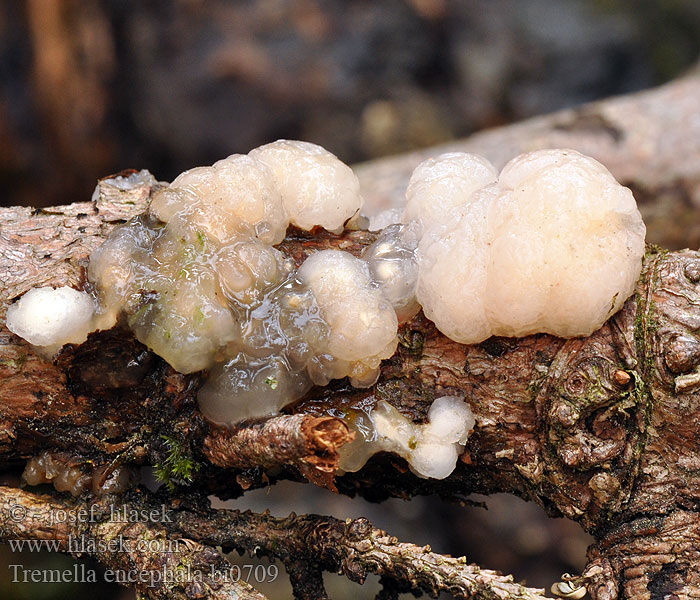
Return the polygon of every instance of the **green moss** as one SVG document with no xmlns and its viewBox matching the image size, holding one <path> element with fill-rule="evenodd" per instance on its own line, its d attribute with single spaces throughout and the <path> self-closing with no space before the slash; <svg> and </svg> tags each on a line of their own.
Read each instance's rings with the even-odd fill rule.
<svg viewBox="0 0 700 600">
<path fill-rule="evenodd" d="M 630 392 L 630 396 L 634 398 L 636 404 L 641 404 L 645 401 L 646 395 L 646 387 L 642 377 L 637 371 L 633 370 L 626 370 L 631 376 L 633 380 L 634 384 Z"/>
<path fill-rule="evenodd" d="M 0 360 L 0 365 L 16 371 L 20 370 L 23 365 L 26 361 L 28 357 L 28 354 L 23 354 L 13 359 L 12 358 Z"/>
<path fill-rule="evenodd" d="M 168 454 L 163 462 L 155 466 L 154 470 L 157 480 L 166 485 L 170 491 L 174 491 L 177 484 L 188 484 L 192 482 L 194 478 L 194 474 L 200 470 L 201 465 L 195 461 L 193 457 L 189 454 L 181 442 L 173 437 L 165 435 L 160 435 L 168 447 Z"/>
<path fill-rule="evenodd" d="M 418 358 L 422 357 L 424 345 L 424 337 L 421 332 L 414 330 L 401 330 L 398 337 L 399 343 L 403 348 L 407 349 L 410 354 Z"/>
<path fill-rule="evenodd" d="M 644 257 L 646 261 L 648 259 L 651 257 L 656 257 L 663 258 L 667 253 L 668 255 L 669 250 L 658 245 L 654 244 L 646 244 L 645 255 Z"/>
<path fill-rule="evenodd" d="M 648 286 L 652 287 L 647 292 L 646 296 L 638 293 L 636 298 L 637 306 L 634 327 L 635 348 L 638 360 L 642 367 L 642 374 L 648 378 L 654 371 L 653 349 L 649 347 L 649 342 L 655 335 L 659 326 L 655 303 L 651 294 L 655 285 L 653 270 L 650 274 L 643 274 L 640 282 L 642 290 Z M 663 257 L 668 251 L 655 246 L 647 246 L 647 256 L 654 256 Z"/>
<path fill-rule="evenodd" d="M 527 393 L 530 400 L 534 400 L 538 394 L 541 384 L 539 380 L 533 380 L 528 384 L 527 389 Z"/>
<path fill-rule="evenodd" d="M 203 232 L 199 230 L 196 232 L 198 243 L 198 248 L 200 252 L 204 252 L 206 248 L 206 238 Z"/>
<path fill-rule="evenodd" d="M 649 345 L 650 340 L 654 337 L 658 329 L 659 324 L 655 309 L 655 303 L 651 298 L 641 315 L 638 311 L 637 320 L 635 324 L 635 339 L 638 355 L 641 360 L 644 367 L 643 371 L 648 378 L 654 372 L 654 354 L 653 350 Z"/>
<path fill-rule="evenodd" d="M 593 366 L 594 380 L 589 380 L 591 383 L 586 392 L 586 401 L 590 404 L 597 404 L 602 399 L 606 399 L 607 393 L 597 366 Z"/>
<path fill-rule="evenodd" d="M 625 371 L 630 375 L 633 384 L 620 394 L 620 399 L 616 406 L 618 412 L 629 416 L 627 410 L 633 408 L 638 405 L 642 405 L 646 400 L 646 388 L 642 377 L 635 369 L 626 369 Z"/>
</svg>

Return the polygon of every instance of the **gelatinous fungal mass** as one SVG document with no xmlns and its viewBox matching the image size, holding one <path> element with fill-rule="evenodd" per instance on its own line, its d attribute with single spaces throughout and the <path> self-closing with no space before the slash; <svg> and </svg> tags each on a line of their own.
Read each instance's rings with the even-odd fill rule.
<svg viewBox="0 0 700 600">
<path fill-rule="evenodd" d="M 43 451 L 42 453 L 28 460 L 22 475 L 23 481 L 27 484 L 33 486 L 51 483 L 58 492 L 70 492 L 75 498 L 88 490 L 99 496 L 107 494 L 120 494 L 138 482 L 138 473 L 125 466 L 118 466 L 111 468 L 107 465 L 95 467 L 88 464 L 73 464 L 71 458 L 63 453 L 57 452 Z"/>
<path fill-rule="evenodd" d="M 396 453 L 406 459 L 412 471 L 420 477 L 440 479 L 447 477 L 454 469 L 458 458 L 475 423 L 474 417 L 468 405 L 463 398 L 455 396 L 444 396 L 434 400 L 428 412 L 426 424 L 413 423 L 388 402 L 381 400 L 368 412 L 358 412 L 353 415 L 345 415 L 346 420 L 356 432 L 355 440 L 340 449 L 340 469 L 351 472 L 359 470 L 373 454 L 384 451 Z"/>
<path fill-rule="evenodd" d="M 632 293 L 641 268 L 645 230 L 632 194 L 596 161 L 571 150 L 545 150 L 522 155 L 509 162 L 499 176 L 489 161 L 474 155 L 453 152 L 421 163 L 411 177 L 401 224 L 388 225 L 359 259 L 338 249 L 314 253 L 298 268 L 277 249 L 290 223 L 307 230 L 319 225 L 337 233 L 362 207 L 358 181 L 350 169 L 330 153 L 313 144 L 281 140 L 241 155 L 233 155 L 210 166 L 193 168 L 156 190 L 148 211 L 115 230 L 91 258 L 87 274 L 95 289 L 95 297 L 68 288 L 32 290 L 7 310 L 7 326 L 49 355 L 67 342 L 81 343 L 91 329 L 111 327 L 122 314 L 137 338 L 182 373 L 208 371 L 199 394 L 200 410 L 218 424 L 271 414 L 302 396 L 313 385 L 325 385 L 333 378 L 349 377 L 354 386 L 369 386 L 378 379 L 380 362 L 396 351 L 398 325 L 422 310 L 446 336 L 460 343 L 479 343 L 492 335 L 515 336 L 544 332 L 564 337 L 589 335 L 615 313 Z M 372 453 L 384 450 L 400 453 L 419 476 L 440 478 L 450 473 L 474 423 L 468 406 L 462 398 L 444 397 L 434 401 L 425 424 L 415 424 L 382 400 L 370 412 L 347 417 L 361 435 L 343 450 L 342 470 L 358 470 Z M 74 469 L 61 484 L 69 487 L 82 476 Z M 395 222 L 397 215 L 391 211 L 373 224 Z"/>
<path fill-rule="evenodd" d="M 466 154 L 447 154 L 424 162 L 415 170 L 408 187 L 408 201 L 402 221 L 419 223 L 423 233 L 417 250 L 418 272 L 416 296 L 426 314 L 447 337 L 462 343 L 478 343 L 493 335 L 521 336 L 542 332 L 564 337 L 588 336 L 614 314 L 632 293 L 641 269 L 644 246 L 645 228 L 631 191 L 617 182 L 607 169 L 595 160 L 571 150 L 543 150 L 521 155 L 507 164 L 496 181 L 495 172 L 484 159 Z"/>
<path fill-rule="evenodd" d="M 317 253 L 308 258 L 299 269 L 298 276 L 308 287 L 322 308 L 322 314 L 328 326 L 327 353 L 334 359 L 330 362 L 335 373 L 328 373 L 334 378 L 349 375 L 353 385 L 365 387 L 375 383 L 379 375 L 379 365 L 382 359 L 391 357 L 396 350 L 398 321 L 395 311 L 380 289 L 374 287 L 368 264 L 346 252 L 331 250 L 326 250 Z"/>
<path fill-rule="evenodd" d="M 251 150 L 249 156 L 270 168 L 273 172 L 276 189 L 281 193 L 282 202 L 291 223 L 302 229 L 310 230 L 316 225 L 337 233 L 342 231 L 344 223 L 361 208 L 359 181 L 350 168 L 320 146 L 303 141 L 280 140 Z"/>
<path fill-rule="evenodd" d="M 170 185 L 156 193 L 148 212 L 114 231 L 106 243 L 95 252 L 89 264 L 89 277 L 96 285 L 101 310 L 113 317 L 124 312 L 134 335 L 182 373 L 210 370 L 199 395 L 200 408 L 209 419 L 222 424 L 273 413 L 303 395 L 313 384 L 326 385 L 331 379 L 349 376 L 354 385 L 371 385 L 379 375 L 379 361 L 392 355 L 397 343 L 397 316 L 373 281 L 367 263 L 341 251 L 322 251 L 312 256 L 297 273 L 292 262 L 273 246 L 282 240 L 290 223 L 306 229 L 321 226 L 336 231 L 361 208 L 358 180 L 349 167 L 325 150 L 310 143 L 282 140 L 251 151 L 250 155 L 234 155 L 209 167 L 198 167 L 181 174 Z"/>
</svg>

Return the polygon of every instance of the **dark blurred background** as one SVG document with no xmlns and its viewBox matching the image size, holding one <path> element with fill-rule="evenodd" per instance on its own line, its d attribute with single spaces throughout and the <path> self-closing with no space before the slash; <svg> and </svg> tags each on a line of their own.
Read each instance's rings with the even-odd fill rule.
<svg viewBox="0 0 700 600">
<path fill-rule="evenodd" d="M 674 77 L 695 60 L 700 49 L 700 2 L 693 0 L 239 0 L 234 2 L 194 0 L 0 0 L 0 201 L 5 204 L 47 205 L 88 199 L 98 177 L 129 167 L 149 168 L 160 179 L 169 180 L 182 170 L 283 137 L 300 138 L 322 144 L 349 163 L 433 144 L 491 126 L 618 93 L 645 88 Z"/>
<path fill-rule="evenodd" d="M 165 1 L 133 0 L 0 0 L 0 204 L 44 206 L 89 199 L 97 178 L 127 168 L 148 168 L 160 179 L 171 180 L 178 172 L 285 136 L 318 142 L 350 163 L 447 141 L 489 127 L 599 98 L 654 86 L 681 74 L 700 54 L 700 3 L 696 0 L 242 0 L 233 2 L 194 0 Z M 230 505 L 261 510 L 269 506 L 275 514 L 319 512 L 343 518 L 363 515 L 400 537 L 504 571 L 537 586 L 549 586 L 565 571 L 581 571 L 589 538 L 569 521 L 547 519 L 538 507 L 502 494 L 485 500 L 490 508 L 458 507 L 430 497 L 372 505 L 306 486 L 284 484 L 254 493 Z M 72 560 L 59 555 L 14 553 L 0 546 L 0 597 L 11 599 L 88 598 L 98 593 L 105 599 L 134 599 L 133 591 L 97 584 L 28 585 L 12 583 L 6 565 L 20 563 L 29 568 L 66 568 Z M 329 575 L 329 589 L 335 598 L 371 598 L 377 591 L 376 579 L 362 589 Z M 291 597 L 283 573 L 275 584 L 260 586 L 275 600 Z"/>
</svg>

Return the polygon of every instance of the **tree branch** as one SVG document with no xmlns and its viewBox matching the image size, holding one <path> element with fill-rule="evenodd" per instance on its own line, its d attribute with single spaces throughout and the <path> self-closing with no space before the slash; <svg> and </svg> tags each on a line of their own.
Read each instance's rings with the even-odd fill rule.
<svg viewBox="0 0 700 600">
<path fill-rule="evenodd" d="M 342 573 L 352 581 L 363 583 L 368 572 L 399 583 L 400 592 L 426 593 L 436 599 L 441 591 L 447 591 L 457 598 L 464 598 L 540 600 L 544 599 L 544 591 L 525 587 L 514 582 L 512 576 L 506 576 L 468 564 L 466 557 L 454 558 L 434 553 L 429 546 L 421 547 L 400 541 L 374 526 L 365 518 L 342 520 L 316 515 L 297 516 L 293 514 L 283 519 L 246 512 L 217 510 L 204 513 L 178 512 L 175 518 L 176 530 L 205 544 L 236 548 L 261 555 L 280 558 L 285 564 L 303 563 L 331 572 Z"/>
<path fill-rule="evenodd" d="M 127 516 L 130 510 L 138 510 L 141 506 L 125 504 L 116 506 L 107 500 L 70 500 L 44 495 L 39 496 L 19 489 L 0 486 L 0 537 L 4 540 L 37 540 L 57 542 L 61 550 L 75 556 L 90 555 L 112 571 L 122 573 L 116 580 L 127 582 L 145 597 L 154 600 L 190 600 L 197 598 L 216 600 L 265 600 L 265 596 L 254 590 L 245 582 L 230 577 L 231 567 L 227 560 L 212 548 L 188 539 L 169 536 L 164 524 Z M 163 521 L 168 522 L 168 514 L 163 511 Z"/>
<path fill-rule="evenodd" d="M 204 441 L 204 454 L 211 463 L 219 467 L 241 469 L 257 467 L 271 471 L 284 466 L 297 466 L 311 482 L 330 487 L 338 465 L 338 449 L 355 437 L 342 419 L 327 416 L 321 417 L 299 414 L 278 416 L 237 425 L 233 430 L 223 427 L 214 427 Z"/>
<path fill-rule="evenodd" d="M 188 598 L 263 600 L 263 596 L 253 590 L 245 583 L 227 577 L 232 565 L 212 547 L 222 547 L 282 561 L 292 577 L 297 598 L 319 598 L 324 596 L 321 572 L 341 572 L 354 582 L 363 583 L 368 571 L 400 583 L 400 590 L 407 592 L 425 592 L 434 597 L 444 590 L 458 598 L 542 600 L 544 592 L 514 583 L 512 577 L 467 564 L 466 558 L 454 558 L 433 553 L 429 548 L 400 542 L 362 518 L 343 522 L 329 517 L 291 515 L 284 519 L 247 512 L 214 510 L 196 500 L 166 499 L 164 504 L 151 494 L 142 490 L 131 492 L 115 505 L 115 498 L 68 500 L 54 496 L 38 495 L 14 488 L 0 486 L 0 537 L 4 540 L 55 540 L 62 551 L 77 555 L 90 554 L 106 567 L 140 582 L 136 589 L 154 600 Z"/>
<path fill-rule="evenodd" d="M 691 516 L 700 503 L 699 395 L 700 387 L 700 253 L 689 251 L 671 253 L 650 249 L 636 294 L 617 315 L 589 338 L 568 341 L 541 334 L 520 339 L 493 338 L 473 347 L 447 340 L 421 314 L 401 328 L 398 352 L 384 364 L 378 384 L 367 390 L 356 390 L 341 380 L 324 389 L 316 389 L 284 415 L 225 434 L 209 425 L 198 412 L 194 398 L 200 377 L 179 375 L 120 328 L 94 334 L 82 346 L 65 348 L 52 364 L 41 359 L 21 340 L 0 327 L 0 458 L 11 463 L 48 448 L 70 450 L 96 463 L 119 460 L 126 464 L 161 463 L 171 450 L 163 437 L 180 441 L 182 454 L 201 465 L 195 484 L 225 497 L 278 478 L 306 478 L 328 486 L 336 449 L 347 433 L 334 419 L 345 410 L 362 410 L 386 399 L 407 416 L 421 421 L 435 396 L 465 394 L 476 417 L 476 426 L 456 471 L 444 481 L 422 480 L 411 474 L 402 460 L 386 454 L 375 457 L 360 472 L 335 478 L 338 491 L 374 499 L 428 493 L 459 498 L 472 492 L 508 491 L 537 502 L 552 514 L 572 517 L 597 536 L 587 574 L 597 598 L 614 598 L 630 589 L 672 589 L 678 597 L 700 597 L 697 569 L 689 546 L 670 570 L 665 552 L 643 553 L 636 544 L 665 548 L 681 539 L 695 540 Z M 651 218 L 650 231 L 671 245 L 685 229 L 694 245 L 700 242 L 695 202 L 700 202 L 700 136 L 695 108 L 700 92 L 698 73 L 659 89 L 549 116 L 475 136 L 457 146 L 496 158 L 547 145 L 568 145 L 594 155 L 641 195 L 642 209 L 653 216 L 654 206 L 675 206 L 670 218 Z M 115 224 L 144 209 L 155 183 L 144 174 L 127 184 L 113 179 L 102 180 L 96 201 L 38 211 L 27 208 L 0 209 L 0 320 L 10 302 L 35 285 L 85 285 L 85 260 Z M 366 232 L 308 234 L 292 231 L 280 248 L 298 262 L 318 248 L 334 247 L 358 253 L 375 237 Z M 390 203 L 421 155 L 409 155 L 362 168 L 365 185 L 376 184 L 377 203 Z M 638 555 L 659 578 L 642 577 L 625 561 Z M 294 433 L 288 426 L 296 420 L 329 426 Z M 267 441 L 281 435 L 291 446 L 266 448 Z M 644 519 L 661 519 L 649 533 L 642 535 Z"/>
</svg>

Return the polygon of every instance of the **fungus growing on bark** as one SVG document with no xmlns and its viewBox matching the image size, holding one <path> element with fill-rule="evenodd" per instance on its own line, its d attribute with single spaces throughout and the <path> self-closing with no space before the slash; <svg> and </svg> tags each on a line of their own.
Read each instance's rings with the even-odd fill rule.
<svg viewBox="0 0 700 600">
<path fill-rule="evenodd" d="M 362 207 L 359 180 L 350 168 L 320 146 L 306 142 L 289 140 L 279 140 L 250 151 L 249 156 L 269 166 L 273 173 L 275 186 L 281 196 L 282 202 L 291 223 L 301 229 L 310 230 L 316 225 L 339 234 L 342 230 L 344 223 Z"/>
<path fill-rule="evenodd" d="M 415 252 L 419 239 L 417 226 L 402 227 L 394 224 L 387 227 L 381 232 L 376 241 L 365 249 L 362 256 L 368 264 L 372 278 L 384 296 L 392 305 L 400 322 L 408 321 L 420 311 L 420 306 L 417 301 L 415 294 L 418 270 Z"/>
<path fill-rule="evenodd" d="M 372 280 L 366 263 L 343 252 L 318 252 L 297 273 L 292 262 L 276 249 L 290 223 L 307 230 L 319 225 L 336 232 L 360 209 L 359 183 L 350 168 L 324 149 L 309 143 L 281 140 L 250 151 L 249 155 L 234 155 L 209 167 L 197 167 L 178 176 L 169 186 L 156 192 L 148 212 L 116 230 L 91 259 L 88 276 L 96 285 L 101 308 L 114 316 L 123 311 L 136 337 L 182 373 L 210 370 L 199 395 L 201 411 L 213 422 L 228 423 L 273 413 L 303 395 L 313 384 L 326 385 L 331 379 L 348 376 L 354 385 L 369 385 L 377 381 L 379 361 L 392 355 L 396 346 L 397 319 L 394 311 Z"/>
<path fill-rule="evenodd" d="M 423 233 L 417 250 L 418 272 L 416 294 L 426 316 L 449 338 L 465 344 L 478 343 L 493 335 L 517 337 L 542 332 L 564 337 L 588 336 L 619 310 L 632 293 L 642 267 L 645 228 L 630 189 L 621 186 L 599 162 L 571 150 L 543 150 L 521 155 L 508 163 L 496 181 L 495 172 L 485 160 L 468 154 L 448 154 L 424 162 L 415 170 L 408 187 L 408 203 L 402 220 L 418 224 Z"/>
<path fill-rule="evenodd" d="M 300 267 L 298 274 L 302 282 L 306 284 L 318 302 L 324 319 L 328 325 L 327 351 L 328 355 L 328 379 L 349 376 L 354 386 L 365 387 L 375 383 L 379 375 L 379 365 L 382 359 L 391 357 L 396 350 L 398 322 L 395 311 L 379 289 L 374 286 L 368 264 L 346 252 L 331 250 L 325 250 L 312 255 Z"/>
<path fill-rule="evenodd" d="M 381 361 L 395 354 L 398 324 L 412 318 L 421 309 L 450 338 L 461 343 L 479 343 L 492 335 L 519 336 L 543 332 L 565 337 L 589 335 L 615 313 L 632 293 L 641 268 L 645 229 L 631 193 L 595 160 L 567 150 L 538 151 L 514 158 L 499 175 L 486 159 L 452 152 L 421 163 L 410 179 L 402 224 L 388 225 L 359 258 L 337 249 L 313 253 L 299 268 L 274 246 L 283 240 L 289 223 L 308 230 L 318 225 L 337 233 L 362 207 L 357 177 L 333 155 L 313 144 L 283 140 L 181 174 L 170 185 L 157 188 L 148 211 L 115 230 L 91 258 L 87 274 L 95 287 L 95 298 L 69 288 L 32 290 L 8 310 L 8 328 L 50 353 L 65 343 L 84 341 L 90 329 L 110 327 L 122 313 L 136 337 L 183 374 L 208 370 L 198 397 L 202 414 L 219 424 L 275 413 L 317 385 L 327 385 L 331 379 L 349 377 L 353 386 L 370 386 L 377 380 Z M 353 419 L 360 436 L 343 451 L 342 470 L 360 469 L 370 455 L 381 450 L 397 452 L 423 477 L 445 477 L 452 470 L 474 420 L 462 398 L 444 397 L 433 402 L 426 425 L 415 425 L 382 400 L 371 413 Z"/>
<path fill-rule="evenodd" d="M 85 341 L 89 332 L 94 329 L 93 319 L 95 308 L 94 300 L 89 294 L 75 290 L 69 287 L 54 288 L 48 287 L 32 288 L 7 309 L 6 324 L 9 330 L 31 343 L 43 356 L 50 357 L 62 346 L 69 343 L 81 343 Z"/>
<path fill-rule="evenodd" d="M 370 412 L 344 416 L 356 432 L 356 439 L 340 449 L 340 468 L 347 472 L 359 471 L 373 454 L 384 451 L 396 453 L 406 459 L 412 471 L 419 477 L 441 479 L 446 477 L 454 470 L 458 458 L 475 423 L 472 412 L 462 397 L 446 396 L 435 399 L 428 412 L 426 424 L 415 424 L 386 401 L 379 401 Z"/>
</svg>

